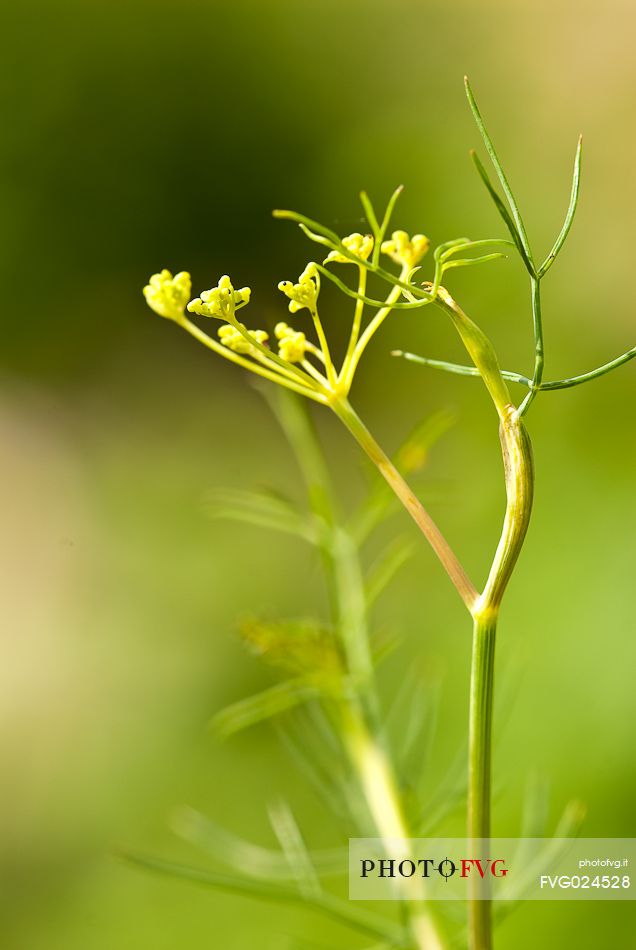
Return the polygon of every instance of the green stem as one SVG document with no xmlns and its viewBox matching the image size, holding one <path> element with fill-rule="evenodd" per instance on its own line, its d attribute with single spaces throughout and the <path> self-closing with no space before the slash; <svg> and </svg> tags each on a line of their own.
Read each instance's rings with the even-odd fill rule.
<svg viewBox="0 0 636 950">
<path fill-rule="evenodd" d="M 470 693 L 469 726 L 468 823 L 468 837 L 477 840 L 476 847 L 481 851 L 488 852 L 490 833 L 492 733 L 494 685 L 494 669 L 497 611 L 487 611 L 481 616 L 476 616 L 474 622 Z M 492 917 L 490 900 L 485 899 L 482 890 L 479 900 L 476 895 L 477 888 L 483 888 L 483 882 L 476 880 L 471 886 L 471 898 L 469 902 L 469 950 L 492 950 Z"/>
<path fill-rule="evenodd" d="M 340 399 L 331 403 L 332 409 L 348 429 L 375 465 L 418 526 L 430 544 L 469 611 L 473 608 L 478 598 L 478 593 L 455 554 L 438 527 L 410 487 L 360 419 L 346 399 Z"/>
<path fill-rule="evenodd" d="M 339 526 L 329 476 L 321 448 L 308 416 L 299 400 L 280 392 L 273 406 L 298 459 L 306 485 L 312 511 L 326 523 L 321 549 L 324 567 L 330 590 L 335 624 L 339 630 L 347 658 L 349 685 L 337 707 L 345 747 L 353 766 L 378 833 L 384 839 L 408 839 L 408 827 L 404 817 L 401 795 L 390 754 L 378 734 L 379 706 L 376 692 L 366 615 L 364 584 L 357 547 L 349 533 Z M 421 900 L 422 894 L 409 883 L 404 896 L 406 920 L 418 950 L 443 950 L 444 945 L 428 908 L 414 901 Z"/>
<path fill-rule="evenodd" d="M 343 380 L 347 378 L 349 365 L 359 338 L 362 316 L 364 308 L 364 297 L 366 290 L 366 284 L 367 272 L 365 268 L 360 265 L 359 272 L 358 289 L 352 327 L 346 353 L 339 376 L 339 380 Z"/>
<path fill-rule="evenodd" d="M 411 858 L 409 829 L 403 813 L 400 793 L 391 761 L 384 747 L 368 728 L 363 710 L 353 702 L 342 703 L 341 711 L 344 739 L 379 836 L 386 842 L 387 852 L 405 859 Z M 401 894 L 408 923 L 416 950 L 444 950 L 445 944 L 432 914 L 423 902 L 426 895 L 420 879 L 410 878 L 401 882 Z M 401 846 L 402 852 L 396 852 Z"/>
<path fill-rule="evenodd" d="M 317 307 L 313 307 L 310 311 L 322 353 L 328 380 L 332 387 L 336 382 L 336 372 L 331 358 L 328 344 L 318 312 Z"/>
<path fill-rule="evenodd" d="M 358 364 L 363 353 L 372 337 L 379 328 L 401 296 L 401 289 L 395 285 L 385 300 L 385 304 L 376 314 L 365 329 L 355 347 L 349 361 L 346 374 L 344 378 L 345 388 L 345 392 L 348 393 Z M 405 272 L 403 269 L 402 275 L 403 277 Z"/>
<path fill-rule="evenodd" d="M 473 610 L 474 620 L 469 715 L 468 836 L 478 840 L 477 849 L 488 853 L 490 835 L 491 777 L 495 642 L 499 607 L 524 541 L 530 517 L 533 497 L 533 467 L 530 441 L 522 421 L 513 406 L 507 406 L 501 416 L 500 434 L 504 467 L 507 504 L 501 536 L 484 590 Z M 491 903 L 483 889 L 483 881 L 471 885 L 469 905 L 469 924 L 470 950 L 492 950 L 492 920 Z"/>
<path fill-rule="evenodd" d="M 542 383 L 544 363 L 544 348 L 540 288 L 541 276 L 531 276 L 531 292 L 535 345 L 535 358 L 531 389 L 519 408 L 519 414 L 523 416 L 531 404 L 540 388 Z"/>
</svg>

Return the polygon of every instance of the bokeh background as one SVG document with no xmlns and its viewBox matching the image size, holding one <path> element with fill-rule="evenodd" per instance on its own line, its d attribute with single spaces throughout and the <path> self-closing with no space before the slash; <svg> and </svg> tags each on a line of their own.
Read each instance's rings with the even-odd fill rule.
<svg viewBox="0 0 636 950">
<path fill-rule="evenodd" d="M 270 486 L 298 495 L 300 480 L 283 438 L 247 379 L 146 309 L 140 291 L 148 275 L 161 267 L 190 270 L 199 291 L 227 272 L 254 289 L 253 322 L 272 324 L 284 310 L 277 280 L 295 276 L 315 252 L 292 226 L 271 220 L 271 207 L 296 207 L 345 233 L 362 227 L 356 193 L 364 186 L 381 203 L 398 182 L 407 186 L 394 222 L 440 241 L 463 234 L 495 237 L 503 230 L 467 159 L 478 138 L 463 95 L 462 76 L 469 73 L 539 249 L 548 249 L 562 222 L 577 134 L 585 133 L 584 181 L 578 220 L 560 260 L 544 283 L 548 377 L 582 372 L 634 345 L 634 322 L 636 11 L 629 1 L 535 3 L 259 1 L 36 0 L 3 8 L 0 268 L 3 276 L 0 428 L 2 448 L 0 782 L 0 928 L 6 950 L 129 950 L 287 948 L 303 935 L 325 947 L 360 946 L 347 931 L 305 915 L 148 877 L 116 862 L 111 851 L 122 845 L 205 864 L 169 831 L 174 806 L 191 803 L 245 836 L 270 844 L 266 804 L 283 795 L 291 801 L 312 845 L 333 842 L 335 832 L 266 726 L 220 746 L 205 731 L 210 714 L 272 681 L 235 636 L 237 618 L 246 612 L 276 617 L 320 612 L 324 597 L 317 565 L 299 545 L 253 528 L 206 520 L 202 500 L 210 486 Z M 524 790 L 533 775 L 551 785 L 551 824 L 572 797 L 587 803 L 586 835 L 636 835 L 634 571 L 636 512 L 635 369 L 629 365 L 594 385 L 538 398 L 530 417 L 538 471 L 535 519 L 503 615 L 497 668 L 506 694 L 497 729 L 497 834 L 518 834 Z M 451 378 L 390 358 L 396 345 L 438 357 L 460 357 L 458 345 L 435 312 L 391 319 L 363 365 L 352 396 L 357 408 L 390 451 L 422 417 L 448 407 L 458 420 L 430 457 L 430 506 L 476 578 L 482 576 L 496 540 L 502 508 L 500 465 L 492 413 L 477 381 Z M 376 612 L 377 622 L 403 634 L 403 645 L 382 673 L 386 700 L 415 657 L 443 689 L 432 780 L 453 760 L 465 733 L 469 634 L 461 606 L 423 544 Z M 523 907 L 500 929 L 499 947 L 634 947 L 636 919 L 632 904 L 556 903 Z M 508 369 L 531 368 L 528 297 L 521 265 L 511 261 L 456 274 L 451 283 L 464 305 L 491 333 Z M 360 458 L 334 420 L 316 416 L 345 506 L 361 491 Z M 334 296 L 329 325 L 345 324 L 349 307 Z"/>
</svg>

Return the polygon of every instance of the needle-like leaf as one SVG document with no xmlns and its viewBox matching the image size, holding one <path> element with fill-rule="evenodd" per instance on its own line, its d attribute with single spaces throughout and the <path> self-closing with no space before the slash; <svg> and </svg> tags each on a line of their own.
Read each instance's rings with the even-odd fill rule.
<svg viewBox="0 0 636 950">
<path fill-rule="evenodd" d="M 315 545 L 319 532 L 316 520 L 299 511 L 288 501 L 274 494 L 240 489 L 223 488 L 210 491 L 204 501 L 204 508 L 209 517 L 236 520 L 294 535 Z"/>
<path fill-rule="evenodd" d="M 295 872 L 290 868 L 287 858 L 281 851 L 256 844 L 237 835 L 196 810 L 188 807 L 182 807 L 175 812 L 172 822 L 172 828 L 179 837 L 236 871 L 254 878 L 289 882 L 296 880 Z M 341 847 L 308 852 L 312 862 L 318 872 L 327 876 L 346 874 L 348 854 L 347 848 Z"/>
<path fill-rule="evenodd" d="M 505 258 L 506 255 L 499 253 L 493 253 L 488 255 L 484 255 L 474 258 L 463 258 L 452 260 L 443 264 L 443 271 L 446 271 L 450 269 L 484 263 L 499 259 Z"/>
<path fill-rule="evenodd" d="M 532 254 L 521 214 L 517 203 L 493 144 L 485 125 L 467 77 L 465 77 L 465 85 L 466 93 L 471 110 L 485 146 L 496 172 L 507 200 L 514 222 L 517 235 L 524 252 L 524 260 L 531 266 L 533 274 L 535 270 Z"/>
<path fill-rule="evenodd" d="M 481 375 L 478 369 L 474 366 L 455 363 L 423 357 L 419 355 L 399 350 L 394 350 L 390 355 L 403 358 L 408 361 L 416 363 L 457 375 L 476 377 L 480 377 Z M 517 373 L 501 370 L 501 375 L 505 380 L 517 383 L 529 387 L 532 385 L 531 380 Z M 542 384 L 542 388 L 550 388 L 551 384 Z"/>
<path fill-rule="evenodd" d="M 483 239 L 472 241 L 469 239 L 461 239 L 457 241 L 451 242 L 449 247 L 443 245 L 436 249 L 434 256 L 436 260 L 438 259 L 445 263 L 448 259 L 461 251 L 484 247 L 505 245 L 514 247 L 515 243 L 506 239 Z"/>
<path fill-rule="evenodd" d="M 524 869 L 521 875 L 505 887 L 505 896 L 501 894 L 502 899 L 496 902 L 495 916 L 499 923 L 520 905 L 528 891 L 535 886 L 537 878 L 545 866 L 556 867 L 568 851 L 570 840 L 578 836 L 585 817 L 585 807 L 581 802 L 574 800 L 567 805 L 555 830 L 554 838 L 547 838 L 543 847 L 537 851 L 535 855 L 519 862 L 518 866 Z"/>
<path fill-rule="evenodd" d="M 278 839 L 291 872 L 303 896 L 316 897 L 321 895 L 322 889 L 315 867 L 295 818 L 288 803 L 283 800 L 271 805 L 268 812 L 272 828 Z"/>
<path fill-rule="evenodd" d="M 302 905 L 317 910 L 341 923 L 377 939 L 389 942 L 391 946 L 402 947 L 408 946 L 406 933 L 390 921 L 325 892 L 315 896 L 304 896 L 297 890 L 237 876 L 231 876 L 191 867 L 132 852 L 122 852 L 119 857 L 132 865 L 153 872 L 245 896 L 263 899 L 268 901 Z"/>
<path fill-rule="evenodd" d="M 400 569 L 412 556 L 416 547 L 411 539 L 398 539 L 386 548 L 371 566 L 367 575 L 365 584 L 367 608 L 371 607 Z"/>
<path fill-rule="evenodd" d="M 392 194 L 387 205 L 383 219 L 376 236 L 376 241 L 372 257 L 372 261 L 374 265 L 378 264 L 381 249 L 381 245 L 387 231 L 394 208 L 397 201 L 403 190 L 404 185 L 399 185 Z"/>
<path fill-rule="evenodd" d="M 542 277 L 553 264 L 567 237 L 573 221 L 577 206 L 580 187 L 581 158 L 582 150 L 582 136 L 579 136 L 575 157 L 570 200 L 564 223 L 552 249 L 547 257 L 539 269 L 538 276 Z"/>
<path fill-rule="evenodd" d="M 585 383 L 612 371 L 627 362 L 636 357 L 636 346 L 615 359 L 587 373 L 572 377 L 556 381 L 545 382 L 541 384 L 541 390 L 554 390 L 568 388 Z"/>
<path fill-rule="evenodd" d="M 286 680 L 259 693 L 236 702 L 217 713 L 210 722 L 210 728 L 219 738 L 224 739 L 246 728 L 274 717 L 295 707 L 316 695 L 316 688 L 302 678 Z"/>
<path fill-rule="evenodd" d="M 366 191 L 360 191 L 360 199 L 368 222 L 370 226 L 375 239 L 377 240 L 377 238 L 380 228 L 373 206 Z"/>
<path fill-rule="evenodd" d="M 413 300 L 407 303 L 397 301 L 387 305 L 386 301 L 370 298 L 357 292 L 350 288 L 339 278 L 327 268 L 316 262 L 317 270 L 333 283 L 346 295 L 354 299 L 359 300 L 372 307 L 381 308 L 388 307 L 392 309 L 411 310 L 420 308 L 432 302 L 432 298 L 428 295 L 424 298 L 417 301 Z"/>
<path fill-rule="evenodd" d="M 480 177 L 492 199 L 495 206 L 507 227 L 527 269 L 532 275 L 534 272 L 534 267 L 528 257 L 515 224 L 508 210 L 493 185 L 483 164 L 474 150 L 470 151 L 471 158 Z"/>
</svg>

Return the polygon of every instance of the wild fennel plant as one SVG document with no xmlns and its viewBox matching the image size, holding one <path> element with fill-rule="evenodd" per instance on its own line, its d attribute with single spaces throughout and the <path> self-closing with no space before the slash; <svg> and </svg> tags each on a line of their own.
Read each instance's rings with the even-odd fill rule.
<svg viewBox="0 0 636 950">
<path fill-rule="evenodd" d="M 360 195 L 370 233 L 344 237 L 295 211 L 275 211 L 275 217 L 296 222 L 308 239 L 327 250 L 323 262 L 311 261 L 297 280 L 278 283 L 292 315 L 307 309 L 315 337 L 282 321 L 275 325 L 272 342 L 266 330 L 250 330 L 236 315 L 250 302 L 250 288 L 235 289 L 229 277 L 221 277 L 217 286 L 190 300 L 191 282 L 187 272 L 154 274 L 144 292 L 151 309 L 180 326 L 214 352 L 272 383 L 332 410 L 354 437 L 427 539 L 470 614 L 473 628 L 468 737 L 467 836 L 487 843 L 491 833 L 491 756 L 495 643 L 500 606 L 528 529 L 533 497 L 532 451 L 524 419 L 538 393 L 579 385 L 616 368 L 636 355 L 636 348 L 582 376 L 545 382 L 541 297 L 542 282 L 560 252 L 572 224 L 579 194 L 581 139 L 577 146 L 570 200 L 563 227 L 547 257 L 537 265 L 518 206 L 467 81 L 468 101 L 503 194 L 502 198 L 476 153 L 471 153 L 478 172 L 510 235 L 509 239 L 452 239 L 434 249 L 432 280 L 421 282 L 418 272 L 430 243 L 421 233 L 411 237 L 399 229 L 387 237 L 400 187 L 394 192 L 381 220 L 365 192 Z M 313 726 L 343 747 L 348 757 L 342 780 L 346 789 L 351 769 L 366 804 L 363 812 L 352 806 L 352 829 L 368 828 L 368 817 L 382 839 L 407 839 L 414 829 L 400 782 L 399 770 L 383 737 L 383 715 L 375 687 L 374 658 L 368 627 L 370 591 L 363 578 L 359 549 L 376 516 L 368 511 L 351 524 L 338 514 L 324 460 L 306 415 L 287 393 L 284 398 L 270 398 L 298 458 L 306 484 L 309 510 L 305 518 L 278 500 L 238 494 L 226 496 L 220 512 L 300 535 L 319 549 L 331 594 L 332 616 L 326 625 L 253 625 L 245 634 L 252 646 L 287 672 L 288 678 L 262 695 L 239 704 L 217 718 L 217 725 L 229 730 L 287 709 L 318 705 L 321 711 Z M 479 591 L 407 480 L 410 465 L 389 459 L 350 404 L 349 393 L 365 348 L 394 309 L 416 311 L 431 305 L 440 308 L 456 329 L 471 365 L 456 364 L 399 351 L 395 355 L 453 374 L 481 377 L 498 418 L 506 491 L 506 509 L 501 535 L 484 587 Z M 248 876 L 230 877 L 173 866 L 153 859 L 136 859 L 149 866 L 226 888 L 280 900 L 300 900 L 382 941 L 380 945 L 435 950 L 449 946 L 449 936 L 420 887 L 405 883 L 401 895 L 403 915 L 398 923 L 341 901 L 324 891 L 318 874 L 331 860 L 323 853 L 309 854 L 288 811 L 273 820 L 283 847 L 283 873 L 280 856 L 266 855 L 265 866 L 286 882 L 267 885 Z M 503 247 L 517 252 L 528 274 L 534 331 L 534 357 L 531 377 L 501 369 L 492 342 L 450 294 L 443 281 L 448 271 L 501 258 Z M 350 336 L 342 362 L 335 361 L 318 303 L 325 280 L 354 301 Z M 467 940 L 471 950 L 491 950 L 493 914 L 490 900 L 468 901 Z M 218 340 L 206 333 L 188 314 L 220 321 Z M 352 286 L 340 277 L 340 265 L 352 266 L 357 282 Z M 388 558 L 380 575 L 387 580 L 399 558 Z M 527 390 L 519 401 L 510 394 L 509 383 Z M 389 287 L 384 296 L 368 290 L 368 282 Z M 384 266 L 383 254 L 398 267 Z"/>
</svg>

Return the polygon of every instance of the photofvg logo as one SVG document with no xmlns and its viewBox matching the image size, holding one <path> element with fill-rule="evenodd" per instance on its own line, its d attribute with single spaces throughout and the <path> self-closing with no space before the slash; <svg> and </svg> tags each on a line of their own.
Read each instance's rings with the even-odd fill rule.
<svg viewBox="0 0 636 950">
<path fill-rule="evenodd" d="M 495 850 L 487 843 L 445 839 L 425 840 L 421 839 L 385 841 L 378 839 L 352 839 L 350 843 L 350 898 L 356 899 L 395 900 L 407 896 L 411 899 L 464 899 L 469 895 L 474 899 L 488 899 L 497 883 L 506 879 L 510 870 L 509 852 Z"/>
<path fill-rule="evenodd" d="M 467 900 L 633 900 L 636 896 L 636 887 L 632 888 L 631 869 L 636 861 L 636 839 L 499 838 L 488 841 L 455 838 L 435 839 L 396 839 L 356 838 L 349 841 L 349 896 L 351 900 Z"/>
<path fill-rule="evenodd" d="M 360 872 L 363 879 L 373 875 L 381 879 L 409 878 L 418 877 L 426 879 L 437 873 L 445 882 L 456 875 L 465 880 L 472 875 L 484 880 L 490 876 L 494 878 L 503 878 L 509 873 L 505 858 L 464 857 L 453 859 L 446 856 L 441 860 L 430 858 L 379 858 L 375 859 L 365 858 L 360 860 Z"/>
</svg>

